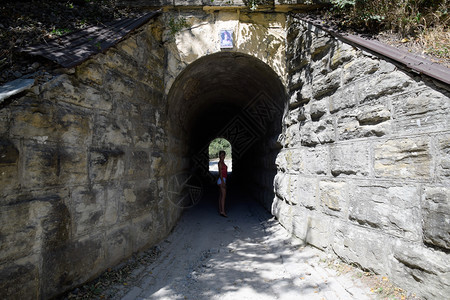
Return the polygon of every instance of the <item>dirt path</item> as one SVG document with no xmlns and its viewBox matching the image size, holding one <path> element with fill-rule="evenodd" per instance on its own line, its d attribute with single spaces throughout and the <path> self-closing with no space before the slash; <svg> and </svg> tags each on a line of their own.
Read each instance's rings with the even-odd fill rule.
<svg viewBox="0 0 450 300">
<path fill-rule="evenodd" d="M 327 268 L 323 262 L 324 254 L 318 250 L 310 247 L 303 247 L 289 236 L 286 230 L 267 212 L 258 204 L 249 198 L 230 191 L 227 203 L 229 218 L 218 216 L 216 205 L 216 190 L 207 193 L 203 200 L 195 207 L 186 211 L 171 235 L 159 245 L 160 254 L 157 260 L 150 264 L 135 269 L 126 284 L 115 285 L 105 292 L 108 298 L 121 299 L 259 299 L 375 299 L 375 295 L 357 279 L 343 276 L 336 276 L 336 272 Z"/>
</svg>

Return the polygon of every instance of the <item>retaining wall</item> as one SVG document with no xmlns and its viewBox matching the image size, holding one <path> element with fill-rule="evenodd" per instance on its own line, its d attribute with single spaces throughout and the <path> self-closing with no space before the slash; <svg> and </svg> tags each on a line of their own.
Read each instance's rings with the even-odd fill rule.
<svg viewBox="0 0 450 300">
<path fill-rule="evenodd" d="M 287 39 L 287 49 L 290 99 L 288 112 L 283 121 L 282 149 L 277 158 L 278 172 L 274 181 L 276 197 L 272 205 L 272 211 L 284 226 L 306 242 L 338 256 L 344 260 L 380 274 L 385 274 L 398 284 L 428 299 L 445 299 L 450 291 L 450 267 L 449 263 L 450 237 L 450 171 L 450 101 L 448 87 L 432 80 L 403 71 L 398 65 L 347 44 L 306 22 L 291 17 Z"/>
</svg>

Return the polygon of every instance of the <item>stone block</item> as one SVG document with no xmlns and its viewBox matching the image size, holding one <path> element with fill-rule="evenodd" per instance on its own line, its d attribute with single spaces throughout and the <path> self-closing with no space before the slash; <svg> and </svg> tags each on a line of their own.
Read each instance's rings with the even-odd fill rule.
<svg viewBox="0 0 450 300">
<path fill-rule="evenodd" d="M 151 166 L 152 164 L 150 155 L 146 151 L 142 151 L 134 150 L 136 151 L 131 151 L 129 157 L 128 161 L 127 176 L 133 179 L 146 179 L 150 178 L 151 171 Z"/>
<path fill-rule="evenodd" d="M 300 166 L 299 171 L 304 174 L 319 175 L 324 175 L 329 174 L 329 161 L 330 161 L 328 148 L 323 146 L 319 146 L 312 148 L 305 148 L 301 149 L 299 158 L 300 160 L 298 165 Z"/>
<path fill-rule="evenodd" d="M 302 206 L 310 210 L 315 210 L 318 206 L 318 195 L 319 187 L 317 178 L 305 177 L 306 176 L 301 176 L 297 178 L 297 184 L 298 202 L 299 206 Z"/>
<path fill-rule="evenodd" d="M 87 150 L 82 147 L 75 147 L 71 148 L 59 148 L 60 156 L 60 165 L 59 180 L 67 186 L 71 186 L 81 184 L 86 184 L 88 181 L 88 155 Z"/>
<path fill-rule="evenodd" d="M 337 130 L 340 140 L 347 140 L 366 137 L 379 137 L 390 134 L 392 131 L 392 122 L 389 120 L 385 122 L 379 124 L 373 125 L 367 125 L 361 126 L 359 121 L 354 118 L 350 117 L 343 117 L 338 120 Z"/>
<path fill-rule="evenodd" d="M 437 168 L 436 172 L 439 179 L 446 182 L 450 181 L 450 135 L 444 135 L 439 137 L 438 137 L 437 141 L 438 155 L 438 159 Z"/>
<path fill-rule="evenodd" d="M 277 169 L 284 172 L 287 171 L 294 172 L 298 172 L 298 171 L 303 169 L 303 163 L 302 154 L 301 150 L 297 149 L 286 149 L 278 154 L 276 160 Z"/>
<path fill-rule="evenodd" d="M 330 61 L 330 68 L 334 70 L 335 69 L 347 62 L 350 61 L 354 60 L 356 56 L 356 52 L 355 48 L 345 43 L 338 41 L 337 40 L 337 45 L 331 50 Z"/>
<path fill-rule="evenodd" d="M 57 248 L 47 250 L 42 253 L 41 296 L 46 299 L 52 298 L 58 295 L 63 291 L 68 290 L 85 282 L 106 267 L 105 262 L 103 236 L 88 236 L 81 239 L 68 242 L 64 245 Z"/>
<path fill-rule="evenodd" d="M 38 259 L 37 257 L 31 257 L 8 263 L 2 265 L 0 271 L 0 299 L 35 299 L 39 292 L 39 281 L 35 278 L 39 278 Z"/>
<path fill-rule="evenodd" d="M 131 232 L 131 236 L 133 247 L 133 251 L 136 252 L 147 248 L 155 245 L 159 241 L 161 236 L 165 236 L 166 235 L 164 226 L 157 216 L 157 211 L 153 212 L 149 212 L 148 215 L 133 220 L 133 231 Z"/>
<path fill-rule="evenodd" d="M 89 165 L 89 178 L 94 182 L 101 182 L 106 181 L 117 180 L 123 177 L 124 173 L 125 165 L 125 159 L 123 150 L 119 149 L 111 149 L 105 148 L 103 149 L 90 149 L 89 158 L 90 156 Z"/>
<path fill-rule="evenodd" d="M 361 92 L 361 103 L 375 99 L 378 99 L 385 96 L 400 93 L 416 87 L 416 84 L 412 78 L 404 73 L 399 71 L 397 71 L 381 76 L 373 76 L 369 77 L 365 84 Z"/>
<path fill-rule="evenodd" d="M 370 164 L 369 149 L 368 144 L 359 142 L 360 143 L 356 143 L 333 145 L 330 149 L 331 173 L 333 176 L 350 175 L 354 175 L 365 176 L 369 175 L 370 171 Z"/>
<path fill-rule="evenodd" d="M 380 232 L 367 230 L 367 228 L 362 228 L 358 226 L 346 223 L 337 220 L 335 223 L 336 230 L 332 244 L 332 249 L 336 254 L 340 258 L 348 263 L 355 263 L 363 269 L 370 270 L 378 274 L 385 274 L 386 265 L 389 265 L 389 259 L 392 251 L 391 240 L 385 238 L 387 237 Z"/>
<path fill-rule="evenodd" d="M 44 142 L 48 140 L 56 141 L 57 135 L 54 117 L 54 109 L 51 103 L 36 100 L 32 98 L 21 99 L 21 100 L 19 105 L 13 107 L 11 114 L 11 126 L 9 130 L 9 136 L 24 139 L 34 139 L 39 142 Z"/>
<path fill-rule="evenodd" d="M 300 125 L 301 143 L 302 145 L 311 147 L 319 144 L 331 143 L 335 141 L 335 128 L 333 122 L 333 117 L 326 117 L 328 118 L 323 118 L 317 122 L 307 121 L 303 124 Z"/>
<path fill-rule="evenodd" d="M 50 143 L 40 144 L 31 142 L 24 145 L 22 154 L 23 158 L 24 169 L 25 171 L 22 176 L 23 178 L 23 185 L 27 187 L 54 186 L 60 183 L 59 175 L 61 174 L 61 160 L 64 153 L 55 145 Z"/>
<path fill-rule="evenodd" d="M 383 142 L 377 143 L 374 148 L 374 169 L 376 177 L 383 177 L 404 178 L 420 180 L 430 177 L 431 157 L 429 146 L 428 138 L 420 137 L 422 138 L 412 138 L 394 139 Z"/>
<path fill-rule="evenodd" d="M 348 204 L 348 190 L 347 183 L 343 182 L 325 181 L 320 181 L 319 186 L 320 200 L 326 214 L 335 215 L 340 215 L 345 212 Z"/>
<path fill-rule="evenodd" d="M 295 206 L 293 212 L 293 216 L 292 233 L 306 244 L 312 245 L 320 249 L 325 250 L 330 244 L 331 239 L 333 235 L 335 218 L 321 214 L 315 214 L 308 209 L 300 206 Z"/>
<path fill-rule="evenodd" d="M 136 217 L 141 216 L 151 210 L 156 209 L 157 205 L 158 193 L 157 183 L 153 181 L 145 181 L 141 182 L 136 182 L 131 186 L 124 188 L 124 197 L 119 199 L 119 215 L 121 221 Z"/>
<path fill-rule="evenodd" d="M 98 115 L 95 120 L 92 139 L 94 147 L 107 146 L 112 148 L 120 146 L 126 146 L 130 145 L 132 141 L 131 136 L 131 121 L 125 118 L 117 116 L 116 118 L 109 117 L 101 115 Z"/>
<path fill-rule="evenodd" d="M 328 96 L 332 94 L 340 87 L 341 83 L 341 74 L 340 70 L 335 70 L 318 79 L 318 80 L 314 79 L 312 83 L 314 87 L 312 94 L 313 97 L 318 100 L 326 96 Z"/>
<path fill-rule="evenodd" d="M 341 110 L 348 108 L 353 107 L 358 103 L 362 87 L 356 83 L 354 84 L 350 84 L 343 86 L 335 91 L 332 95 L 329 96 L 329 100 L 330 106 L 329 108 L 331 113 L 334 113 Z"/>
<path fill-rule="evenodd" d="M 363 227 L 378 230 L 393 236 L 409 240 L 420 241 L 421 237 L 421 228 L 420 199 L 418 188 L 412 185 L 393 186 L 386 183 L 362 183 L 354 186 L 350 189 L 349 204 L 349 220 Z"/>
<path fill-rule="evenodd" d="M 423 235 L 424 243 L 428 244 L 434 247 L 445 248 L 443 249 L 450 250 L 450 189 L 446 187 L 425 187 L 423 193 L 422 205 Z"/>
<path fill-rule="evenodd" d="M 87 108 L 93 108 L 102 111 L 108 111 L 111 109 L 112 105 L 110 94 L 115 91 L 114 87 L 108 86 L 107 92 L 90 84 L 85 85 L 76 81 L 76 79 L 67 75 L 62 75 L 57 77 L 43 86 L 42 94 L 41 94 L 44 99 L 48 99 L 58 103 L 64 102 Z M 105 82 L 109 79 L 108 78 L 104 78 Z"/>
<path fill-rule="evenodd" d="M 395 131 L 398 133 L 421 132 L 440 131 L 450 127 L 450 102 L 448 96 L 431 89 L 421 90 L 416 90 L 405 95 L 401 95 L 397 97 L 392 97 L 392 104 L 395 122 Z"/>
<path fill-rule="evenodd" d="M 76 70 L 76 76 L 82 81 L 90 81 L 98 85 L 99 86 L 103 85 L 104 79 L 104 67 L 99 63 L 92 61 L 88 61 L 88 62 L 83 64 L 79 67 Z M 120 42 L 119 45 L 121 44 Z"/>
<path fill-rule="evenodd" d="M 314 60 L 318 60 L 324 57 L 329 51 L 332 45 L 332 41 L 333 41 L 329 36 L 323 35 L 324 36 L 320 35 L 318 36 L 313 38 L 310 45 L 309 49 L 311 57 Z"/>
<path fill-rule="evenodd" d="M 368 57 L 360 57 L 360 58 L 352 60 L 343 67 L 343 74 L 342 76 L 344 84 L 348 84 L 352 81 L 356 81 L 360 79 L 376 72 L 379 68 L 379 61 Z"/>
<path fill-rule="evenodd" d="M 391 256 L 389 264 L 392 279 L 404 288 L 414 292 L 417 296 L 426 299 L 444 299 L 448 297 L 448 292 L 450 289 L 450 267 L 448 253 L 443 252 L 423 247 L 416 243 L 410 243 L 397 239 L 393 245 L 393 253 Z"/>
<path fill-rule="evenodd" d="M 0 110 L 0 136 L 6 136 L 10 133 L 8 133 L 10 125 L 9 125 L 11 121 L 11 116 L 10 109 L 6 107 L 5 107 Z"/>
<path fill-rule="evenodd" d="M 326 98 L 325 100 L 315 101 L 311 103 L 310 102 L 310 107 L 309 112 L 312 120 L 315 121 L 320 119 L 323 115 L 327 114 L 328 110 L 328 102 Z"/>
<path fill-rule="evenodd" d="M 114 228 L 107 231 L 106 236 L 106 246 L 105 250 L 106 259 L 109 264 L 113 265 L 119 263 L 123 258 L 128 256 L 129 254 L 133 252 L 132 242 L 131 235 L 133 229 L 130 225 L 125 225 L 118 228 Z"/>
<path fill-rule="evenodd" d="M 55 123 L 52 125 L 57 128 L 58 132 L 59 140 L 65 144 L 78 146 L 85 145 L 89 142 L 92 137 L 92 129 L 93 125 L 92 122 L 92 118 L 89 112 L 84 110 L 77 109 L 66 105 L 61 105 L 56 108 L 55 115 Z"/>
<path fill-rule="evenodd" d="M 105 187 L 105 205 L 104 220 L 104 224 L 107 228 L 119 222 L 119 202 L 123 197 L 123 189 L 114 185 L 109 185 Z"/>
<path fill-rule="evenodd" d="M 40 231 L 39 220 L 33 219 L 33 204 L 28 203 L 12 206 L 3 206 L 0 211 L 0 263 L 10 262 L 18 258 L 32 254 L 32 252 L 37 250 L 38 246 L 35 241 L 39 240 L 39 229 Z"/>
<path fill-rule="evenodd" d="M 105 197 L 105 193 L 102 186 L 96 185 L 91 188 L 87 188 L 83 186 L 78 187 L 73 190 L 70 197 L 73 210 L 73 229 L 75 236 L 83 236 L 99 229 L 104 225 Z"/>
<path fill-rule="evenodd" d="M 67 194 L 63 191 L 54 192 L 50 191 L 44 192 L 36 192 L 34 195 L 29 193 L 16 196 L 15 203 L 11 202 L 9 205 L 3 206 L 0 213 L 1 237 L 2 242 L 0 245 L 0 262 L 6 260 L 11 260 L 27 256 L 45 249 L 57 246 L 67 241 L 69 232 L 70 216 L 67 208 L 63 200 Z"/>
<path fill-rule="evenodd" d="M 19 165 L 20 154 L 19 150 L 13 141 L 0 137 L 0 196 L 5 195 L 8 191 L 16 188 L 19 186 L 20 182 L 18 165 Z"/>
</svg>

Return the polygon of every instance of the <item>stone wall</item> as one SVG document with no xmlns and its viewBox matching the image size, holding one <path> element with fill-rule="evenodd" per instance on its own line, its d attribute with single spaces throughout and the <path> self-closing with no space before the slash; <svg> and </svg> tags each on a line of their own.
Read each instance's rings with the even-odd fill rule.
<svg viewBox="0 0 450 300">
<path fill-rule="evenodd" d="M 61 75 L 2 106 L 0 116 L 0 299 L 19 299 L 50 298 L 90 279 L 141 249 L 154 245 L 171 230 L 181 212 L 165 198 L 165 175 L 171 172 L 166 161 L 167 137 L 165 131 L 164 73 L 165 53 L 162 43 L 161 25 L 156 22 L 148 24 L 132 36 L 106 52 L 87 61 L 68 74 Z"/>
<path fill-rule="evenodd" d="M 278 172 L 274 181 L 276 196 L 271 209 L 281 223 L 304 241 L 368 270 L 387 275 L 399 285 L 429 299 L 445 299 L 450 291 L 450 150 L 450 103 L 448 87 L 419 76 L 404 71 L 394 64 L 335 39 L 325 32 L 292 16 L 287 39 L 287 50 L 289 82 L 289 111 L 283 122 L 282 150 L 277 157 Z"/>
</svg>

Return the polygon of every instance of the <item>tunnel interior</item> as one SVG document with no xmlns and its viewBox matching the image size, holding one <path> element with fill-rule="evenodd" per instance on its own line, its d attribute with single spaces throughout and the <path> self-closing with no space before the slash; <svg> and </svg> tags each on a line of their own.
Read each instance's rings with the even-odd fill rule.
<svg viewBox="0 0 450 300">
<path fill-rule="evenodd" d="M 214 180 L 207 176 L 209 167 L 208 152 L 209 143 L 218 136 L 230 141 L 233 151 L 233 181 L 248 189 L 262 192 L 269 202 L 273 197 L 273 179 L 276 173 L 275 158 L 280 148 L 277 140 L 281 130 L 281 122 L 286 103 L 286 94 L 285 89 L 278 75 L 266 64 L 260 60 L 246 54 L 226 52 L 222 52 L 203 57 L 190 64 L 175 80 L 168 95 L 169 130 L 172 137 L 180 146 L 177 155 L 185 162 L 177 167 L 197 171 L 205 182 L 211 184 Z M 264 195 L 254 195 L 259 197 Z"/>
</svg>

